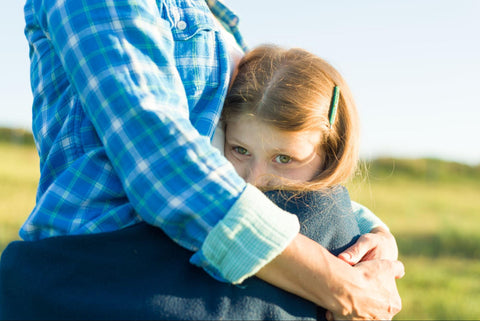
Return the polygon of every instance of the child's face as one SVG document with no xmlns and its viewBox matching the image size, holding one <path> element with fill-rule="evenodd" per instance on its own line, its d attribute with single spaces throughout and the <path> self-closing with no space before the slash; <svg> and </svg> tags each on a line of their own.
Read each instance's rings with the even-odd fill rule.
<svg viewBox="0 0 480 321">
<path fill-rule="evenodd" d="M 319 154 L 319 147 L 321 136 L 319 131 L 310 131 L 292 132 L 282 131 L 274 127 L 248 116 L 243 116 L 227 123 L 225 135 L 225 156 L 234 166 L 239 175 L 248 182 L 259 187 L 280 184 L 279 177 L 298 182 L 310 181 L 320 172 L 323 164 L 323 155 Z"/>
</svg>

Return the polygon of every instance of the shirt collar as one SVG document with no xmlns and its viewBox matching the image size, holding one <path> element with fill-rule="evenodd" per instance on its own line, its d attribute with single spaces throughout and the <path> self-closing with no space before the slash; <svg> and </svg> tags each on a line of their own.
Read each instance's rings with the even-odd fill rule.
<svg viewBox="0 0 480 321">
<path fill-rule="evenodd" d="M 247 51 L 248 47 L 241 34 L 238 28 L 239 19 L 237 15 L 226 6 L 222 1 L 218 0 L 206 0 L 206 2 L 209 7 L 211 11 L 214 15 L 222 24 L 235 38 L 240 47 L 245 51 Z"/>
</svg>

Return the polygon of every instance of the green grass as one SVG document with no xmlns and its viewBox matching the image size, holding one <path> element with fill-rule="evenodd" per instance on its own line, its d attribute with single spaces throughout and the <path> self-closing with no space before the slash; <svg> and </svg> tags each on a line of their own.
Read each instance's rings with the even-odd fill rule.
<svg viewBox="0 0 480 321">
<path fill-rule="evenodd" d="M 35 203 L 35 197 L 39 176 L 39 170 L 38 157 L 34 145 L 13 144 L 0 141 L 0 235 L 0 251 L 2 251 L 9 242 L 18 238 L 18 232 L 19 228 L 33 208 Z"/>
<path fill-rule="evenodd" d="M 406 273 L 405 277 L 397 282 L 403 301 L 403 309 L 395 319 L 400 320 L 424 319 L 435 320 L 472 320 L 480 318 L 480 219 L 480 168 L 435 160 L 407 160 L 379 159 L 368 164 L 368 175 L 364 174 L 348 185 L 352 198 L 369 207 L 387 223 L 396 237 L 399 246 L 400 258 L 405 263 Z M 32 145 L 18 145 L 0 141 L 0 251 L 12 240 L 18 239 L 18 230 L 34 206 L 35 194 L 39 175 L 37 155 Z"/>
</svg>

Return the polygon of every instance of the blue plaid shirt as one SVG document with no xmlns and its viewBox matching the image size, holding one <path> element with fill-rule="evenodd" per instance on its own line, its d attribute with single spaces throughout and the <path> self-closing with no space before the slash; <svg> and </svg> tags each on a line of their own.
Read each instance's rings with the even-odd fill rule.
<svg viewBox="0 0 480 321">
<path fill-rule="evenodd" d="M 241 179 L 230 164 L 211 146 L 210 141 L 220 114 L 231 71 L 228 51 L 212 12 L 235 36 L 240 45 L 244 45 L 237 29 L 238 18 L 218 1 L 152 0 L 27 0 L 25 7 L 26 35 L 30 45 L 31 83 L 33 94 L 33 130 L 40 159 L 41 174 L 35 207 L 19 233 L 24 240 L 35 240 L 53 236 L 107 232 L 127 227 L 143 220 L 160 228 L 179 244 L 195 252 L 191 261 L 219 279 L 235 283 L 254 273 L 283 250 L 299 231 L 298 218 L 277 208 L 259 191 Z"/>
</svg>

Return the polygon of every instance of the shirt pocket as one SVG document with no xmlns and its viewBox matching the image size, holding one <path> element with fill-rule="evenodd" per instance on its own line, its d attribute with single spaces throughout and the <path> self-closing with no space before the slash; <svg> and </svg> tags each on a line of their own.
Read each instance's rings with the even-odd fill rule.
<svg viewBox="0 0 480 321">
<path fill-rule="evenodd" d="M 182 80 L 188 101 L 190 113 L 198 108 L 203 108 L 202 103 L 207 97 L 211 97 L 218 89 L 222 85 L 220 79 L 221 67 L 219 61 L 219 27 L 205 1 L 193 0 L 166 0 L 166 2 L 178 2 L 173 5 L 164 7 L 163 18 L 170 22 L 174 44 L 174 51 L 176 66 Z"/>
<path fill-rule="evenodd" d="M 172 26 L 172 34 L 175 41 L 185 41 L 190 40 L 194 37 L 204 32 L 213 32 L 218 31 L 213 15 L 204 1 L 200 1 L 177 1 L 179 2 L 176 7 L 172 7 L 167 13 Z"/>
</svg>

